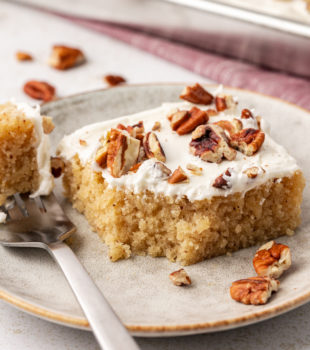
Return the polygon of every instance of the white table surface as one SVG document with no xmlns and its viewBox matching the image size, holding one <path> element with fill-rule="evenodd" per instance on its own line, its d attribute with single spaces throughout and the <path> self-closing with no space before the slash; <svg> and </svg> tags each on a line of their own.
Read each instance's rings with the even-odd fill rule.
<svg viewBox="0 0 310 350">
<path fill-rule="evenodd" d="M 33 101 L 22 93 L 22 85 L 29 79 L 45 80 L 56 86 L 58 97 L 103 87 L 102 76 L 108 73 L 115 73 L 125 76 L 129 83 L 193 81 L 207 82 L 207 80 L 178 67 L 104 36 L 91 32 L 60 19 L 0 1 L 0 101 L 13 97 L 21 101 Z M 218 333 L 187 337 L 154 339 L 146 338 L 137 338 L 141 349 L 150 350 L 164 349 L 168 350 L 185 349 L 197 350 L 206 349 L 222 350 L 235 349 L 241 350 L 278 349 L 285 350 L 310 349 L 310 303 L 284 315 L 258 324 L 234 330 Z M 99 349 L 92 333 L 73 329 L 53 324 L 24 313 L 1 301 L 0 306 L 0 350 L 60 350 L 64 349 L 89 350 Z M 59 72 L 48 67 L 46 63 L 52 44 L 62 43 L 82 48 L 89 60 L 84 66 L 65 72 Z M 14 55 L 17 50 L 29 51 L 35 58 L 35 62 L 23 63 L 16 62 Z"/>
</svg>

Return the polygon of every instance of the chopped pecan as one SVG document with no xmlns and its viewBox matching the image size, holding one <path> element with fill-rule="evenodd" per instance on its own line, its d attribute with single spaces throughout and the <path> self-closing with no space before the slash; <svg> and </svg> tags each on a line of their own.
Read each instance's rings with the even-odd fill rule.
<svg viewBox="0 0 310 350">
<path fill-rule="evenodd" d="M 159 178 L 164 179 L 168 178 L 171 174 L 171 170 L 161 162 L 155 162 L 153 166 L 155 171 L 155 178 Z"/>
<path fill-rule="evenodd" d="M 182 182 L 188 181 L 188 177 L 181 167 L 179 166 L 172 174 L 168 180 L 168 183 L 173 184 L 179 183 Z"/>
<path fill-rule="evenodd" d="M 55 88 L 51 85 L 46 82 L 38 81 L 36 81 L 32 80 L 34 81 L 29 81 L 24 85 L 23 89 L 26 94 L 32 98 L 45 101 L 46 102 L 50 101 L 54 98 L 55 94 Z"/>
<path fill-rule="evenodd" d="M 87 146 L 87 142 L 85 140 L 81 139 L 80 138 L 79 142 L 81 146 Z"/>
<path fill-rule="evenodd" d="M 143 141 L 143 145 L 147 158 L 155 158 L 161 162 L 165 162 L 166 158 L 164 152 L 156 135 L 154 132 L 148 132 L 144 137 Z"/>
<path fill-rule="evenodd" d="M 65 166 L 65 164 L 63 160 L 59 157 L 51 157 L 51 169 L 52 175 L 56 178 L 60 177 L 64 170 Z"/>
<path fill-rule="evenodd" d="M 273 291 L 277 291 L 279 287 L 279 281 L 275 279 L 267 277 L 251 277 L 249 278 L 240 280 L 233 282 L 230 288 L 230 294 L 232 298 L 237 301 L 245 304 L 260 305 L 265 304 L 270 297 Z"/>
<path fill-rule="evenodd" d="M 216 178 L 212 186 L 221 189 L 228 189 L 232 187 L 232 185 L 230 181 L 229 177 L 231 177 L 231 169 L 227 169 L 225 172 Z"/>
<path fill-rule="evenodd" d="M 104 80 L 107 84 L 111 86 L 111 87 L 119 85 L 123 83 L 126 83 L 126 79 L 121 76 L 117 75 L 106 75 L 105 77 L 104 75 Z"/>
<path fill-rule="evenodd" d="M 182 269 L 172 272 L 169 276 L 170 279 L 174 285 L 179 286 L 184 286 L 189 285 L 191 284 L 191 280 L 190 278 L 184 269 L 182 267 Z"/>
<path fill-rule="evenodd" d="M 43 120 L 42 121 L 43 130 L 45 134 L 49 134 L 54 130 L 55 126 L 53 123 L 52 118 L 53 117 L 46 116 L 42 116 Z"/>
<path fill-rule="evenodd" d="M 16 54 L 16 57 L 18 61 L 32 61 L 33 59 L 33 57 L 28 53 L 20 51 L 19 50 Z"/>
<path fill-rule="evenodd" d="M 70 47 L 61 45 L 54 45 L 52 49 L 52 52 L 50 58 L 49 57 L 48 64 L 52 67 L 61 70 L 65 70 L 73 67 L 79 65 L 85 61 L 85 57 L 83 53 L 80 49 Z"/>
<path fill-rule="evenodd" d="M 246 128 L 248 129 L 244 129 L 237 133 L 233 135 L 232 136 L 230 140 L 230 145 L 243 153 L 248 156 L 251 156 L 257 152 L 261 147 L 263 143 L 265 138 L 265 134 L 262 131 L 250 128 Z"/>
<path fill-rule="evenodd" d="M 161 129 L 161 123 L 157 121 L 156 121 L 153 126 L 152 129 L 152 131 L 160 131 Z"/>
<path fill-rule="evenodd" d="M 255 178 L 261 173 L 265 172 L 265 170 L 263 168 L 254 166 L 254 167 L 249 168 L 243 171 L 243 173 L 247 175 L 249 179 L 250 178 L 252 179 Z"/>
<path fill-rule="evenodd" d="M 234 134 L 238 132 L 242 129 L 242 122 L 236 118 L 231 121 L 225 120 L 221 120 L 213 124 L 220 126 L 224 131 L 228 133 L 227 137 L 228 136 L 230 137 Z"/>
<path fill-rule="evenodd" d="M 136 163 L 138 158 L 140 146 L 140 141 L 132 137 L 127 135 L 116 129 L 112 129 L 110 134 L 107 152 L 107 166 L 111 173 L 112 177 L 119 177 L 127 173 L 132 166 Z"/>
<path fill-rule="evenodd" d="M 180 96 L 180 98 L 188 101 L 195 104 L 201 104 L 208 105 L 212 103 L 213 101 L 213 96 L 200 85 L 200 84 L 196 83 L 195 85 L 191 86 L 187 86 L 182 92 Z"/>
<path fill-rule="evenodd" d="M 236 156 L 236 151 L 229 147 L 227 138 L 222 128 L 216 125 L 200 125 L 192 134 L 192 140 L 190 143 L 190 151 L 193 155 L 198 156 L 204 161 L 220 163 L 224 157 L 228 160 L 233 160 Z"/>
<path fill-rule="evenodd" d="M 243 119 L 247 119 L 251 118 L 254 119 L 254 117 L 252 113 L 249 109 L 243 109 L 241 113 L 241 118 Z"/>
<path fill-rule="evenodd" d="M 206 112 L 207 111 L 203 111 L 196 107 L 194 107 L 189 111 L 178 111 L 169 116 L 170 123 L 172 130 L 176 131 L 179 135 L 183 135 L 191 132 L 199 125 L 207 123 L 208 119 L 208 116 Z"/>
<path fill-rule="evenodd" d="M 216 108 L 218 112 L 233 108 L 236 106 L 236 103 L 231 95 L 220 94 L 215 97 L 215 102 Z"/>
<path fill-rule="evenodd" d="M 199 176 L 201 176 L 203 172 L 203 169 L 202 168 L 192 164 L 187 164 L 186 168 L 193 174 Z"/>
<path fill-rule="evenodd" d="M 218 112 L 214 109 L 209 109 L 206 111 L 208 116 L 209 117 L 217 116 L 218 114 Z"/>
<path fill-rule="evenodd" d="M 254 257 L 253 263 L 255 270 L 259 276 L 266 276 L 274 278 L 279 278 L 285 270 L 287 270 L 291 265 L 291 256 L 290 249 L 288 246 L 274 242 L 275 241 L 270 241 L 259 248 Z"/>
<path fill-rule="evenodd" d="M 132 172 L 136 173 L 142 164 L 142 162 L 140 162 L 135 164 L 128 170 L 131 172 Z"/>
<path fill-rule="evenodd" d="M 258 116 L 254 119 L 256 119 L 258 129 L 261 130 L 262 128 L 261 123 L 262 125 L 262 117 Z"/>
<path fill-rule="evenodd" d="M 138 123 L 127 127 L 122 124 L 118 124 L 116 129 L 125 130 L 129 133 L 129 135 L 140 140 L 142 140 L 144 136 L 144 126 L 143 121 L 139 121 Z"/>
</svg>

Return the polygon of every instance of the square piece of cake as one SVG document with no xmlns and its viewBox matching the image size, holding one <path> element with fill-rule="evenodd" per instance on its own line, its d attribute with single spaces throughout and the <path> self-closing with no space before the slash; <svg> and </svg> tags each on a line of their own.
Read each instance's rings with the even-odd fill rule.
<svg viewBox="0 0 310 350">
<path fill-rule="evenodd" d="M 177 261 L 184 265 L 192 264 L 205 259 L 253 245 L 286 234 L 291 234 L 300 222 L 300 208 L 304 183 L 304 178 L 294 159 L 269 136 L 267 123 L 244 106 L 240 109 L 232 96 L 218 93 L 214 96 L 198 84 L 185 88 L 180 97 L 185 101 L 177 103 L 166 103 L 155 109 L 116 119 L 86 126 L 63 138 L 57 150 L 65 163 L 64 181 L 65 193 L 75 208 L 85 215 L 89 223 L 109 247 L 109 256 L 112 261 L 129 257 L 132 253 L 153 256 L 165 256 L 172 261 Z"/>
<path fill-rule="evenodd" d="M 54 126 L 50 117 L 44 117 L 40 115 L 40 108 L 38 105 L 33 107 L 25 103 L 20 103 L 8 102 L 0 105 L 0 204 L 3 204 L 8 196 L 18 193 L 32 192 L 32 196 L 41 195 L 46 195 L 51 192 L 54 184 L 50 168 L 50 147 L 48 134 L 53 130 Z"/>
</svg>

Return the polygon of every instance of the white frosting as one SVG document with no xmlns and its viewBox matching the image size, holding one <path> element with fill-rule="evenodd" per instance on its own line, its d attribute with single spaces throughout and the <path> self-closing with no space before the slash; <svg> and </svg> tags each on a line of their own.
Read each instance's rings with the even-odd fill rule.
<svg viewBox="0 0 310 350">
<path fill-rule="evenodd" d="M 42 122 L 42 117 L 40 113 L 40 105 L 31 106 L 26 103 L 17 103 L 13 102 L 16 106 L 18 110 L 22 111 L 25 117 L 33 122 L 35 129 L 36 138 L 37 142 L 36 146 L 37 150 L 37 162 L 40 179 L 39 180 L 39 188 L 30 197 L 35 197 L 41 195 L 48 195 L 52 191 L 54 183 L 53 181 L 53 177 L 50 170 L 50 145 L 49 136 L 44 133 Z"/>
<path fill-rule="evenodd" d="M 226 196 L 236 192 L 244 193 L 258 185 L 262 184 L 271 179 L 289 176 L 299 169 L 294 158 L 289 155 L 284 148 L 273 141 L 267 132 L 264 143 L 258 153 L 249 157 L 238 151 L 236 159 L 232 161 L 224 160 L 219 164 L 202 161 L 199 157 L 189 154 L 189 144 L 191 140 L 191 134 L 181 136 L 172 131 L 167 116 L 177 109 L 191 109 L 194 105 L 186 102 L 178 103 L 164 103 L 161 107 L 116 119 L 86 126 L 63 138 L 58 148 L 62 157 L 69 160 L 77 153 L 82 164 L 91 162 L 95 172 L 101 172 L 110 187 L 115 187 L 121 189 L 127 189 L 136 193 L 140 193 L 147 189 L 157 194 L 163 194 L 169 196 L 186 197 L 191 201 L 200 200 L 217 196 Z M 99 138 L 107 132 L 111 127 L 115 127 L 119 123 L 126 125 L 132 125 L 141 120 L 144 122 L 145 131 L 151 131 L 155 121 L 161 122 L 161 131 L 155 131 L 166 156 L 166 166 L 173 171 L 180 165 L 189 177 L 189 183 L 169 184 L 166 180 L 162 179 L 154 167 L 155 159 L 151 159 L 144 161 L 136 173 L 129 173 L 118 178 L 112 177 L 108 169 L 102 169 L 94 162 L 94 155 L 99 145 Z M 223 190 L 212 186 L 216 178 L 230 168 L 232 176 L 228 180 L 231 188 Z M 209 123 L 221 120 L 231 120 L 241 115 L 240 110 L 236 111 L 224 111 L 217 116 L 209 118 Z M 243 171 L 251 167 L 262 167 L 265 171 L 261 170 L 257 177 L 251 180 Z M 203 169 L 202 177 L 192 174 L 186 168 L 187 164 L 192 164 Z M 241 120 L 246 127 L 257 128 L 256 120 Z M 85 140 L 87 144 L 84 146 L 80 144 L 79 139 Z M 212 108 L 212 106 L 198 106 L 202 109 Z"/>
<path fill-rule="evenodd" d="M 5 223 L 6 222 L 7 214 L 3 212 L 0 212 L 0 224 Z"/>
</svg>

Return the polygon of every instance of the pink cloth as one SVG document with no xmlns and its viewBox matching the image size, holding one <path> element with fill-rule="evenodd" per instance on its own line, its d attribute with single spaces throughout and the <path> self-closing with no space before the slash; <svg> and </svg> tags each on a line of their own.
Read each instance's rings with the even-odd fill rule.
<svg viewBox="0 0 310 350">
<path fill-rule="evenodd" d="M 237 87 L 251 90 L 274 96 L 288 101 L 310 110 L 310 82 L 309 80 L 279 72 L 263 69 L 254 65 L 207 52 L 161 38 L 142 32 L 118 26 L 101 21 L 94 20 L 65 15 L 50 10 L 49 12 L 67 19 L 77 24 L 117 39 L 171 62 L 181 66 L 202 76 L 228 86 Z"/>
</svg>

